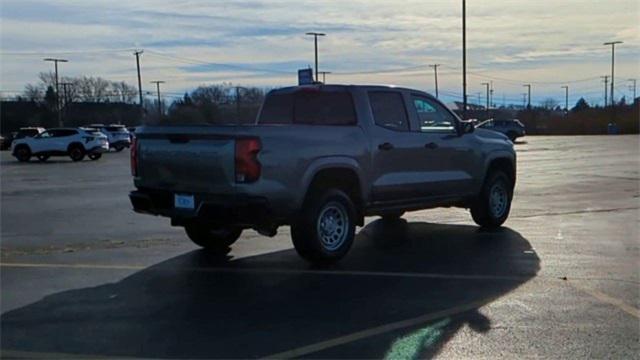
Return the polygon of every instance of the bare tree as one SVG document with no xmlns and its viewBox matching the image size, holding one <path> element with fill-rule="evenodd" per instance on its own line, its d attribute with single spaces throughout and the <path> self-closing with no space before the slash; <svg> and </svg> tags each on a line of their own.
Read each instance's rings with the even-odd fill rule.
<svg viewBox="0 0 640 360">
<path fill-rule="evenodd" d="M 28 84 L 27 83 L 24 90 L 23 95 L 28 101 L 37 102 L 42 102 L 44 99 L 44 92 L 42 88 L 36 85 Z"/>
<path fill-rule="evenodd" d="M 137 94 L 137 89 L 123 81 L 119 82 L 112 82 L 111 87 L 113 95 L 118 98 L 119 101 L 126 103 L 133 103 L 134 100 Z"/>
<path fill-rule="evenodd" d="M 543 108 L 550 110 L 553 110 L 559 103 L 553 98 L 549 97 L 542 101 L 540 104 Z"/>
</svg>

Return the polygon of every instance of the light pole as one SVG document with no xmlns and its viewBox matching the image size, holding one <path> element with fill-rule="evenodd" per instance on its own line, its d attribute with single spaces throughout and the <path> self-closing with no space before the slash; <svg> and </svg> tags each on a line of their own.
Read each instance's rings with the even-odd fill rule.
<svg viewBox="0 0 640 360">
<path fill-rule="evenodd" d="M 600 77 L 603 79 L 604 85 L 604 104 L 603 108 L 606 108 L 608 105 L 608 80 L 609 76 L 607 75 L 603 76 Z"/>
<path fill-rule="evenodd" d="M 63 127 L 63 123 L 60 108 L 59 86 L 58 67 L 58 62 L 67 62 L 69 61 L 65 59 L 51 58 L 45 58 L 44 61 L 53 62 L 54 62 L 55 66 L 55 76 L 56 98 L 56 110 L 58 118 L 58 122 L 60 127 Z"/>
<path fill-rule="evenodd" d="M 615 52 L 615 45 L 617 44 L 621 44 L 624 42 L 620 41 L 613 41 L 611 42 L 606 42 L 602 45 L 611 45 L 611 83 L 610 87 L 611 91 L 611 105 L 615 107 L 614 92 L 614 74 Z"/>
<path fill-rule="evenodd" d="M 134 54 L 136 57 L 137 72 L 138 82 L 139 102 L 140 108 L 144 107 L 143 106 L 143 97 L 142 93 L 141 80 L 140 63 L 139 59 L 140 55 L 144 52 L 141 50 L 134 52 Z"/>
<path fill-rule="evenodd" d="M 633 92 L 633 98 L 632 103 L 635 103 L 636 95 L 636 91 L 637 87 L 636 86 L 637 80 L 635 79 L 628 79 L 628 81 L 632 82 L 633 85 L 630 86 L 630 90 L 634 91 Z"/>
<path fill-rule="evenodd" d="M 317 83 L 318 79 L 318 36 L 325 36 L 327 35 L 323 33 L 313 32 L 309 32 L 305 34 L 308 35 L 314 36 L 315 59 L 315 79 L 314 79 Z"/>
<path fill-rule="evenodd" d="M 561 87 L 561 88 L 565 89 L 565 111 L 568 112 L 568 102 L 569 86 L 567 85 Z"/>
<path fill-rule="evenodd" d="M 462 43 L 463 51 L 463 119 L 466 119 L 467 105 L 467 91 L 466 68 L 466 0 L 462 0 L 462 39 L 463 45 Z"/>
<path fill-rule="evenodd" d="M 152 81 L 149 83 L 155 83 L 157 88 L 157 92 L 158 108 L 158 114 L 161 119 L 162 116 L 162 109 L 160 93 L 160 84 L 162 84 L 166 82 L 164 81 Z"/>
<path fill-rule="evenodd" d="M 437 99 L 438 97 L 438 85 L 437 68 L 441 65 L 439 64 L 433 64 L 428 66 L 434 69 L 435 88 L 435 93 Z"/>
<path fill-rule="evenodd" d="M 489 104 L 490 106 L 489 99 L 489 91 L 490 83 L 486 82 L 483 82 L 482 85 L 486 86 L 486 110 L 488 113 L 489 109 Z"/>
<path fill-rule="evenodd" d="M 321 74 L 323 79 L 322 83 L 325 84 L 326 82 L 326 74 L 330 74 L 333 72 L 325 71 L 320 71 L 319 73 Z"/>
<path fill-rule="evenodd" d="M 531 109 L 531 84 L 524 84 L 523 87 L 527 87 L 528 88 L 527 95 L 527 109 Z"/>
</svg>

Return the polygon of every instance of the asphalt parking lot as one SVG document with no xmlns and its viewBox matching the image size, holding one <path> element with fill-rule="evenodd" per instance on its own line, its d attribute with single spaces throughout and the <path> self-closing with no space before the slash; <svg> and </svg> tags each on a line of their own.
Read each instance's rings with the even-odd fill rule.
<svg viewBox="0 0 640 360">
<path fill-rule="evenodd" d="M 479 231 L 463 209 L 439 209 L 406 214 L 403 221 L 387 225 L 373 217 L 359 230 L 354 247 L 344 261 L 330 268 L 314 268 L 300 259 L 292 248 L 287 228 L 281 228 L 277 237 L 267 238 L 247 230 L 226 259 L 212 258 L 191 244 L 180 228 L 171 228 L 168 220 L 132 213 L 127 195 L 132 186 L 127 152 L 106 154 L 101 160 L 74 163 L 64 157 L 45 163 L 18 164 L 6 151 L 1 153 L 1 344 L 3 357 L 90 357 L 199 358 L 298 357 L 321 358 L 405 358 L 428 357 L 456 358 L 537 357 L 564 358 L 635 358 L 640 352 L 640 152 L 638 136 L 592 136 L 588 137 L 528 137 L 518 145 L 518 182 L 511 215 L 504 229 L 494 232 Z"/>
</svg>

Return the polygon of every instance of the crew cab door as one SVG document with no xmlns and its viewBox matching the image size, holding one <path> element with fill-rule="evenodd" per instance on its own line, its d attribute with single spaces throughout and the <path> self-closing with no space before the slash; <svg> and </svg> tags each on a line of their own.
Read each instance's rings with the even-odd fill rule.
<svg viewBox="0 0 640 360">
<path fill-rule="evenodd" d="M 475 187 L 474 178 L 478 176 L 475 169 L 479 167 L 480 157 L 473 144 L 470 136 L 460 135 L 458 131 L 458 118 L 439 101 L 427 95 L 412 92 L 410 96 L 410 114 L 414 124 L 413 129 L 422 136 L 423 152 L 422 159 L 427 162 L 426 167 L 428 174 L 428 180 L 424 182 L 424 187 L 420 192 L 440 197 L 456 197 L 470 195 Z"/>
<path fill-rule="evenodd" d="M 379 91 L 368 91 L 368 96 L 374 122 L 370 132 L 371 140 L 371 196 L 373 201 L 386 203 L 395 202 L 406 202 L 434 194 L 428 194 L 429 187 L 425 186 L 428 180 L 430 162 L 425 157 L 425 147 L 424 134 L 411 130 L 408 111 L 405 102 L 405 96 L 402 91 L 389 90 Z"/>
</svg>

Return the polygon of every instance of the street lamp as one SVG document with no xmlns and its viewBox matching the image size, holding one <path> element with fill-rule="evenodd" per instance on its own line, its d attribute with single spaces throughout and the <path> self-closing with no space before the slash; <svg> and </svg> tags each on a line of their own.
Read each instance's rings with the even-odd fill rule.
<svg viewBox="0 0 640 360">
<path fill-rule="evenodd" d="M 307 35 L 314 36 L 315 54 L 315 80 L 317 83 L 318 79 L 318 36 L 326 36 L 326 34 L 324 33 L 313 32 L 309 32 L 305 34 Z"/>
<path fill-rule="evenodd" d="M 54 62 L 55 66 L 55 76 L 56 98 L 56 111 L 57 113 L 59 126 L 62 127 L 63 125 L 59 101 L 60 101 L 59 96 L 59 87 L 58 66 L 58 62 L 67 62 L 69 61 L 65 59 L 51 58 L 45 58 L 44 61 L 50 62 Z"/>
<path fill-rule="evenodd" d="M 613 41 L 611 42 L 606 42 L 602 44 L 605 45 L 611 45 L 611 52 L 612 50 L 611 57 L 611 86 L 610 84 L 611 104 L 613 106 L 615 106 L 614 93 L 614 73 L 615 51 L 615 45 L 617 44 L 621 44 L 624 42 L 620 41 Z"/>
</svg>

